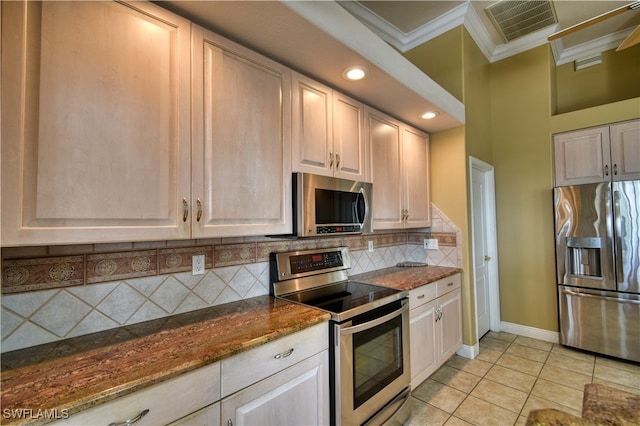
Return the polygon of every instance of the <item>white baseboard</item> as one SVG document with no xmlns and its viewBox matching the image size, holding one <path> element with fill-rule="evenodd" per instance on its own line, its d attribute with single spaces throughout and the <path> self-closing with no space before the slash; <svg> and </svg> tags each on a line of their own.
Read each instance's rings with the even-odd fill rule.
<svg viewBox="0 0 640 426">
<path fill-rule="evenodd" d="M 559 332 L 555 332 L 523 325 L 501 321 L 501 330 L 493 330 L 496 331 L 500 331 L 540 340 L 552 343 L 559 343 Z M 456 353 L 460 356 L 470 359 L 475 359 L 479 354 L 479 342 L 471 346 L 469 345 L 462 345 Z"/>
<path fill-rule="evenodd" d="M 458 350 L 456 353 L 461 356 L 465 358 L 471 359 L 475 359 L 479 354 L 479 343 L 476 343 L 476 344 L 472 346 L 466 345 L 462 345 Z"/>
<path fill-rule="evenodd" d="M 559 343 L 559 332 L 555 332 L 523 325 L 501 321 L 501 331 L 513 334 L 515 334 L 540 340 L 552 343 Z"/>
</svg>

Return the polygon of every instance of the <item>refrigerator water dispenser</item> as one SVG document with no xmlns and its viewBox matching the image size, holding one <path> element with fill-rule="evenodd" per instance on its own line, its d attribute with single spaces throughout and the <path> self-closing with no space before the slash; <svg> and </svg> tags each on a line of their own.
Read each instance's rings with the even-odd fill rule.
<svg viewBox="0 0 640 426">
<path fill-rule="evenodd" d="M 567 272 L 572 275 L 592 277 L 602 277 L 601 260 L 600 249 L 601 251 L 601 238 L 589 238 L 569 237 L 566 239 L 567 247 L 567 261 L 568 265 Z"/>
</svg>

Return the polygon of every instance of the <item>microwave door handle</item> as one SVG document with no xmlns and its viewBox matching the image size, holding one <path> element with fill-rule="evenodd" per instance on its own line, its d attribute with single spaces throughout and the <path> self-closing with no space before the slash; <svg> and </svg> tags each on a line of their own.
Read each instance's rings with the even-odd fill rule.
<svg viewBox="0 0 640 426">
<path fill-rule="evenodd" d="M 366 195 L 363 190 L 360 190 L 354 206 L 355 210 L 355 217 L 357 221 L 360 225 L 364 224 L 366 217 L 368 213 L 368 205 Z M 362 201 L 363 211 L 359 208 L 360 204 L 360 201 Z"/>
</svg>

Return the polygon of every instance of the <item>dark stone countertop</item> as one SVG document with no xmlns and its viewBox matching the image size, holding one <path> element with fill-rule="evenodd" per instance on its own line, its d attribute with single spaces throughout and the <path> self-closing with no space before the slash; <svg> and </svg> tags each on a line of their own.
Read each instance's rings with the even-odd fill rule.
<svg viewBox="0 0 640 426">
<path fill-rule="evenodd" d="M 59 411 L 66 410 L 71 414 L 86 409 L 166 380 L 327 320 L 330 316 L 322 311 L 267 296 L 253 298 L 88 335 L 2 354 L 1 401 L 2 410 L 22 409 Z M 43 419 L 2 418 L 2 424 L 26 422 L 35 424 L 47 422 Z"/>
<path fill-rule="evenodd" d="M 349 277 L 353 280 L 404 290 L 411 290 L 449 276 L 462 272 L 461 268 L 454 267 L 434 266 L 421 266 L 417 267 L 392 267 L 356 275 Z"/>
</svg>

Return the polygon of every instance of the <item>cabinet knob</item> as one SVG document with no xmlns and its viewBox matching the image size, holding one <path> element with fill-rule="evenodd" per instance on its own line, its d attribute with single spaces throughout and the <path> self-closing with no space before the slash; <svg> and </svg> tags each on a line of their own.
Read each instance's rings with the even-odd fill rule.
<svg viewBox="0 0 640 426">
<path fill-rule="evenodd" d="M 134 424 L 141 420 L 141 419 L 149 413 L 149 409 L 146 409 L 142 411 L 136 416 L 131 419 L 123 421 L 110 423 L 108 426 L 129 426 Z"/>
</svg>

